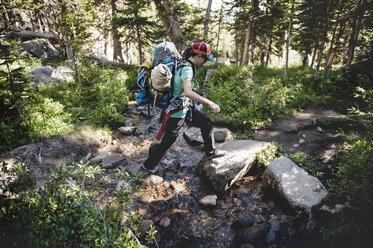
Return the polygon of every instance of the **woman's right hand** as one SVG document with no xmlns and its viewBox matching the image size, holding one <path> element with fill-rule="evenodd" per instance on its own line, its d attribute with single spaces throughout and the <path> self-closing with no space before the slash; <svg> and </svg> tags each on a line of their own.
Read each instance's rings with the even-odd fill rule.
<svg viewBox="0 0 373 248">
<path fill-rule="evenodd" d="M 218 105 L 213 102 L 212 101 L 209 105 L 209 106 L 213 111 L 214 114 L 216 114 L 220 112 L 220 108 L 219 105 Z"/>
</svg>

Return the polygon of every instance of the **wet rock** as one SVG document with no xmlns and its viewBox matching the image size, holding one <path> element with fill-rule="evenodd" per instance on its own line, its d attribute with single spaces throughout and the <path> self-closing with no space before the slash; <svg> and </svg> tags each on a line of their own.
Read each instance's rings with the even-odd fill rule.
<svg viewBox="0 0 373 248">
<path fill-rule="evenodd" d="M 250 243 L 251 244 L 255 244 L 265 239 L 268 231 L 269 231 L 270 227 L 271 226 L 267 223 L 263 223 L 261 224 L 255 225 L 251 227 L 241 230 L 238 234 L 236 238 L 236 242 L 240 244 Z"/>
<path fill-rule="evenodd" d="M 139 233 L 140 237 L 144 237 L 146 234 L 150 229 L 153 224 L 154 224 L 152 220 L 143 220 L 141 223 L 141 224 L 137 231 Z"/>
<path fill-rule="evenodd" d="M 155 133 L 159 130 L 160 126 L 155 124 L 151 124 L 153 125 L 149 125 L 148 130 L 149 132 L 154 133 Z"/>
<path fill-rule="evenodd" d="M 250 213 L 247 213 L 242 216 L 238 217 L 240 218 L 232 224 L 232 227 L 237 230 L 245 228 L 252 226 L 255 222 L 255 216 Z"/>
<path fill-rule="evenodd" d="M 125 135 L 130 135 L 134 134 L 137 128 L 132 126 L 125 126 L 127 127 L 122 127 L 118 128 L 119 132 Z"/>
<path fill-rule="evenodd" d="M 148 186 L 155 186 L 160 184 L 165 180 L 161 177 L 156 175 L 150 175 L 146 178 L 145 183 L 145 185 Z"/>
<path fill-rule="evenodd" d="M 281 222 L 278 220 L 272 220 L 268 223 L 270 223 L 270 229 L 268 233 L 267 232 L 266 241 L 268 243 L 274 243 L 276 239 L 276 233 L 280 230 L 281 226 Z"/>
<path fill-rule="evenodd" d="M 309 212 L 313 206 L 320 203 L 327 195 L 327 191 L 321 182 L 316 178 L 310 175 L 303 169 L 298 166 L 287 157 L 282 156 L 274 160 L 269 164 L 263 175 L 264 182 L 266 182 L 279 192 L 289 203 L 294 208 L 301 208 Z"/>
<path fill-rule="evenodd" d="M 110 153 L 111 152 L 103 152 L 91 160 L 91 163 L 94 164 L 100 164 L 100 166 L 104 169 L 112 169 L 121 166 L 125 166 L 127 163 L 127 158 L 119 155 L 115 155 Z"/>
<path fill-rule="evenodd" d="M 130 120 L 126 120 L 125 122 L 125 126 L 128 127 L 129 127 L 133 126 L 132 122 Z"/>
<path fill-rule="evenodd" d="M 203 144 L 203 140 L 200 129 L 196 127 L 191 127 L 184 132 L 184 136 L 187 141 L 191 144 L 197 146 Z M 218 128 L 214 127 L 214 137 L 216 142 L 221 143 L 232 140 L 233 136 L 231 132 L 226 128 Z"/>
<path fill-rule="evenodd" d="M 206 196 L 201 199 L 200 199 L 199 203 L 202 205 L 207 206 L 216 206 L 217 195 L 213 194 L 215 195 L 210 195 Z"/>
<path fill-rule="evenodd" d="M 199 165 L 199 169 L 210 181 L 212 185 L 216 191 L 223 191 L 229 189 L 232 185 L 243 177 L 249 170 L 254 164 L 256 158 L 256 154 L 261 151 L 268 147 L 271 144 L 267 142 L 261 142 L 249 140 L 238 140 L 227 143 L 218 149 L 222 150 L 227 151 L 227 155 L 221 157 L 206 161 L 205 158 L 201 160 Z"/>
<path fill-rule="evenodd" d="M 242 248 L 255 248 L 252 244 L 246 243 L 247 244 L 243 244 L 239 247 Z"/>
<path fill-rule="evenodd" d="M 169 227 L 171 223 L 171 220 L 167 217 L 163 218 L 160 222 L 160 226 L 161 226 L 165 228 Z"/>
</svg>

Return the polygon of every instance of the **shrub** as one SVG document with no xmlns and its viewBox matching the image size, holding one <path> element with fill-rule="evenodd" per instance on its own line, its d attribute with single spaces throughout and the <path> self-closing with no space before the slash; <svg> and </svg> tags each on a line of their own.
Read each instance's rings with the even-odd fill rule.
<svg viewBox="0 0 373 248">
<path fill-rule="evenodd" d="M 145 247 L 137 242 L 131 229 L 135 230 L 134 226 L 121 226 L 123 209 L 128 207 L 130 200 L 129 195 L 139 187 L 139 179 L 122 173 L 121 177 L 127 181 L 126 187 L 122 187 L 115 195 L 114 203 L 100 201 L 101 196 L 97 192 L 88 190 L 85 185 L 92 180 L 97 179 L 103 170 L 98 166 L 94 167 L 83 163 L 78 163 L 68 166 L 60 166 L 51 170 L 44 186 L 33 192 L 31 191 L 15 200 L 1 200 L 0 221 L 0 242 L 7 247 Z M 4 184 L 3 189 L 10 190 L 9 186 L 12 182 L 12 177 L 9 178 L 8 184 Z M 1 172 L 12 173 L 8 170 L 4 169 L 5 163 Z M 152 234 L 154 238 L 155 231 L 153 227 Z M 103 183 L 107 180 L 102 176 Z"/>
<path fill-rule="evenodd" d="M 322 228 L 322 233 L 326 241 L 336 247 L 339 247 L 347 245 L 353 247 L 366 247 L 370 246 L 372 239 L 371 234 L 373 231 L 372 220 L 373 222 L 373 140 L 371 135 L 358 141 L 351 145 L 345 144 L 341 154 L 336 173 L 337 179 L 330 183 L 330 190 L 329 203 L 342 203 L 347 202 L 349 203 L 345 212 L 344 218 L 335 219 L 330 223 Z"/>
<path fill-rule="evenodd" d="M 48 98 L 40 99 L 41 102 L 31 105 L 30 109 L 26 112 L 28 114 L 24 118 L 25 121 L 30 128 L 30 136 L 33 138 L 43 138 L 65 133 L 71 130 L 70 118 L 70 114 L 66 113 L 63 105 Z"/>
</svg>

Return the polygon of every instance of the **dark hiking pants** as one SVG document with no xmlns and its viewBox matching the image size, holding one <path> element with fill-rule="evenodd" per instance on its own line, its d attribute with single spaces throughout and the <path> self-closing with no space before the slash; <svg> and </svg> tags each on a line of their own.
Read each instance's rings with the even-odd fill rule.
<svg viewBox="0 0 373 248">
<path fill-rule="evenodd" d="M 148 169 L 154 169 L 161 160 L 163 156 L 175 141 L 179 134 L 179 132 L 185 122 L 185 118 L 169 118 L 166 124 L 165 133 L 160 144 L 153 148 L 147 159 L 144 163 L 144 166 Z M 192 120 L 190 125 L 200 128 L 204 142 L 205 152 L 210 154 L 215 148 L 215 142 L 213 132 L 213 126 L 211 120 L 206 115 L 199 111 L 194 109 L 192 113 Z"/>
</svg>

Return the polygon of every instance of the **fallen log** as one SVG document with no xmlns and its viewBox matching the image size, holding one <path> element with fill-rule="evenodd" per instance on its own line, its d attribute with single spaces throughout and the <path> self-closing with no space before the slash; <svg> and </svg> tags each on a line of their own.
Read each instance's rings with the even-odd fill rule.
<svg viewBox="0 0 373 248">
<path fill-rule="evenodd" d="M 48 32 L 49 33 L 43 33 L 31 31 L 12 31 L 7 35 L 4 37 L 14 39 L 18 38 L 22 40 L 23 41 L 31 40 L 37 38 L 42 38 L 50 40 L 58 41 L 59 39 L 59 38 L 56 34 Z"/>
<path fill-rule="evenodd" d="M 130 70 L 137 68 L 133 65 L 131 65 L 123 63 L 112 61 L 100 58 L 98 56 L 94 55 L 90 55 L 89 58 L 93 61 L 99 64 L 104 65 L 108 65 L 114 67 L 119 67 L 125 69 L 132 69 Z"/>
</svg>

